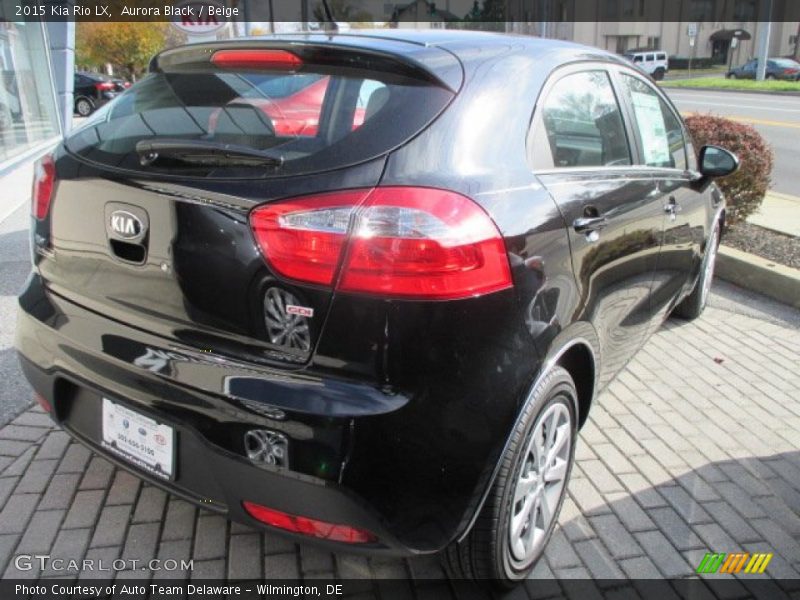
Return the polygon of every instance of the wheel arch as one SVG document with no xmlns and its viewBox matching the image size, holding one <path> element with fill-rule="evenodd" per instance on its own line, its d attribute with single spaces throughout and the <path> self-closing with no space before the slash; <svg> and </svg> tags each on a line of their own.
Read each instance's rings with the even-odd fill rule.
<svg viewBox="0 0 800 600">
<path fill-rule="evenodd" d="M 573 324 L 558 334 L 551 343 L 543 361 L 536 372 L 531 386 L 519 405 L 517 415 L 508 431 L 501 451 L 474 508 L 467 523 L 456 537 L 456 541 L 462 542 L 470 532 L 482 509 L 498 475 L 502 461 L 526 405 L 532 397 L 531 393 L 555 366 L 560 366 L 569 372 L 575 383 L 578 394 L 576 410 L 579 430 L 587 420 L 589 410 L 596 394 L 599 370 L 599 342 L 595 328 L 589 322 L 581 321 Z"/>
</svg>

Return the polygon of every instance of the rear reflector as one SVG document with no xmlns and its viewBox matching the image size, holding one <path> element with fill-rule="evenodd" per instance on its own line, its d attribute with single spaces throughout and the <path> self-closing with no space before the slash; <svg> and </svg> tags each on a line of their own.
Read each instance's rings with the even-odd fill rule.
<svg viewBox="0 0 800 600">
<path fill-rule="evenodd" d="M 357 544 L 375 542 L 377 539 L 375 535 L 368 531 L 346 525 L 334 524 L 305 517 L 293 515 L 265 507 L 245 500 L 243 504 L 246 511 L 255 519 L 266 524 L 279 529 L 326 540 L 351 544 Z"/>
<path fill-rule="evenodd" d="M 211 62 L 215 65 L 222 68 L 243 68 L 272 69 L 281 68 L 290 70 L 300 67 L 303 63 L 302 59 L 295 54 L 284 50 L 254 49 L 232 49 L 228 50 L 219 50 L 212 55 Z"/>
<path fill-rule="evenodd" d="M 52 413 L 52 406 L 41 394 L 35 393 L 34 397 L 39 406 L 43 409 L 44 412 L 48 413 Z"/>
<path fill-rule="evenodd" d="M 42 221 L 48 214 L 50 207 L 55 181 L 55 164 L 51 155 L 45 155 L 34 164 L 34 176 L 32 194 L 32 213 L 35 218 Z"/>
<path fill-rule="evenodd" d="M 340 261 L 342 265 L 336 288 L 343 291 L 372 294 L 386 297 L 442 300 L 472 297 L 509 288 L 512 284 L 504 241 L 493 222 L 475 202 L 457 193 L 437 189 L 405 187 L 385 187 L 372 190 L 353 190 L 271 204 L 255 210 L 251 217 L 251 225 L 266 259 L 278 274 L 290 279 L 332 286 Z"/>
</svg>

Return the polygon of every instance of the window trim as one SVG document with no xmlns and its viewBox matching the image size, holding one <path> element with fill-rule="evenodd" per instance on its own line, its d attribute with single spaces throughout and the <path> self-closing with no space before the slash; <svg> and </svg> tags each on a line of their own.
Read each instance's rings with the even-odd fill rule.
<svg viewBox="0 0 800 600">
<path fill-rule="evenodd" d="M 594 60 L 568 63 L 558 67 L 550 72 L 538 93 L 526 137 L 526 161 L 534 174 L 541 174 L 557 172 L 579 172 L 603 170 L 616 171 L 627 169 L 640 168 L 635 165 L 627 165 L 560 167 L 543 165 L 537 157 L 535 149 L 536 135 L 540 128 L 544 127 L 542 110 L 544 103 L 555 85 L 564 78 L 575 74 L 594 71 L 604 71 L 608 77 L 612 90 L 619 107 L 631 161 L 635 160 L 636 155 L 632 138 L 633 132 L 626 117 L 623 101 L 619 96 L 618 89 L 615 85 L 612 69 L 617 66 L 615 62 Z"/>
</svg>

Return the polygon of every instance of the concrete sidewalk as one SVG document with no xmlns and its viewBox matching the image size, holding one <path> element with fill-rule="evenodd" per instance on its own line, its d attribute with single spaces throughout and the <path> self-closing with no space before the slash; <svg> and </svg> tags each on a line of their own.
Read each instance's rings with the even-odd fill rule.
<svg viewBox="0 0 800 600">
<path fill-rule="evenodd" d="M 747 219 L 749 223 L 800 238 L 800 197 L 776 192 L 769 191 L 758 211 Z"/>
</svg>

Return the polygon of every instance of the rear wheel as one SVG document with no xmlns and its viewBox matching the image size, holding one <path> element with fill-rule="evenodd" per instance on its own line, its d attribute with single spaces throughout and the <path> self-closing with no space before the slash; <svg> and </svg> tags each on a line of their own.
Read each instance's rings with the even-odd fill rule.
<svg viewBox="0 0 800 600">
<path fill-rule="evenodd" d="M 737 79 L 737 75 L 734 73 L 729 73 L 727 76 L 727 78 L 732 79 Z"/>
<path fill-rule="evenodd" d="M 82 117 L 86 117 L 90 115 L 94 110 L 94 106 L 92 102 L 86 98 L 79 98 L 75 103 L 75 111 Z"/>
<path fill-rule="evenodd" d="M 491 579 L 499 588 L 508 588 L 527 577 L 542 554 L 555 526 L 566 490 L 574 458 L 577 424 L 575 409 L 577 394 L 573 380 L 565 369 L 556 366 L 534 389 L 512 436 L 511 444 L 501 459 L 501 467 L 485 504 L 474 526 L 463 542 L 451 545 L 445 552 L 445 565 L 452 578 Z"/>
<path fill-rule="evenodd" d="M 775 80 L 775 75 L 773 74 L 766 74 L 765 78 L 768 80 Z"/>
<path fill-rule="evenodd" d="M 701 266 L 701 272 L 693 290 L 673 311 L 673 315 L 688 320 L 693 320 L 701 315 L 706 305 L 713 280 L 716 259 L 719 242 L 720 230 L 718 222 L 712 230 Z"/>
<path fill-rule="evenodd" d="M 665 74 L 665 70 L 662 68 L 657 68 L 653 74 L 653 79 L 656 81 L 660 81 L 664 79 Z"/>
</svg>

